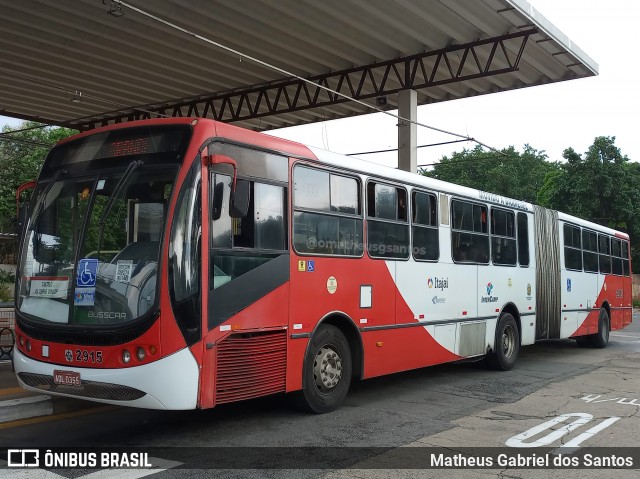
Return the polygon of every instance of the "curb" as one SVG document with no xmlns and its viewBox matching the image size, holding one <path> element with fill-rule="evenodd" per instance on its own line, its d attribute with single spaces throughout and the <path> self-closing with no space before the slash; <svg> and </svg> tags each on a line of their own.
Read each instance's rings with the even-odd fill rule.
<svg viewBox="0 0 640 479">
<path fill-rule="evenodd" d="M 41 395 L 0 401 L 0 423 L 41 416 L 52 415 L 54 410 L 51 396 Z"/>
</svg>

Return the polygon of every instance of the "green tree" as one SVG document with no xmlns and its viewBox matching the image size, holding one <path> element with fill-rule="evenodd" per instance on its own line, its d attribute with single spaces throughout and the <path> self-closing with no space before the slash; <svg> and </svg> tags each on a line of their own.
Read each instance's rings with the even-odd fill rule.
<svg viewBox="0 0 640 479">
<path fill-rule="evenodd" d="M 597 137 L 584 155 L 579 154 L 571 147 L 564 151 L 563 156 L 566 162 L 559 165 L 559 170 L 548 174 L 538 196 L 539 204 L 565 212 L 596 223 L 627 231 L 636 214 L 639 194 L 636 184 L 639 180 L 637 165 L 630 163 L 628 158 L 615 145 L 615 137 Z"/>
<path fill-rule="evenodd" d="M 572 147 L 564 151 L 563 156 L 566 162 L 559 165 L 559 170 L 548 173 L 538 196 L 538 201 L 541 205 L 562 211 L 599 224 L 627 232 L 630 236 L 632 249 L 637 265 L 640 251 L 640 185 L 640 165 L 631 162 L 615 145 L 615 137 L 596 137 L 593 143 L 583 155 L 578 154 Z"/>
<path fill-rule="evenodd" d="M 548 162 L 546 153 L 525 145 L 523 153 L 517 152 L 513 146 L 498 152 L 488 151 L 479 145 L 473 149 L 455 153 L 450 157 L 445 156 L 434 166 L 433 170 L 423 174 L 437 179 L 489 192 L 532 203 L 536 202 L 537 196 L 547 174 L 557 170 L 558 166 L 554 163 Z"/>
<path fill-rule="evenodd" d="M 25 122 L 17 128 L 5 126 L 2 130 L 3 135 L 0 139 L 0 231 L 13 232 L 13 222 L 16 212 L 15 194 L 18 187 L 25 182 L 36 179 L 45 157 L 52 146 L 60 140 L 77 132 L 68 128 L 46 127 L 8 134 L 8 132 L 39 126 L 38 122 Z"/>
</svg>

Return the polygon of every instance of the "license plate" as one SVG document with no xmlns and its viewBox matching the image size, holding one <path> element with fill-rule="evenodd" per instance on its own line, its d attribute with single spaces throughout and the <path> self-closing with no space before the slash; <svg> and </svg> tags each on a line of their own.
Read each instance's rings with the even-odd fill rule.
<svg viewBox="0 0 640 479">
<path fill-rule="evenodd" d="M 62 370 L 55 370 L 53 375 L 54 379 L 54 383 L 58 385 L 79 387 L 81 384 L 80 373 L 78 372 Z"/>
</svg>

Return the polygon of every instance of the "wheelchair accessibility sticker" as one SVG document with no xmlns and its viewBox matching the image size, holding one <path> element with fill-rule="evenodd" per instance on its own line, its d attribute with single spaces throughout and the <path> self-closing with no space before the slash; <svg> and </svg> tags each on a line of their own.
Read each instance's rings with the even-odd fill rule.
<svg viewBox="0 0 640 479">
<path fill-rule="evenodd" d="M 79 260 L 76 285 L 80 287 L 92 287 L 96 286 L 97 269 L 98 265 L 98 260 L 94 258 L 84 258 Z"/>
</svg>

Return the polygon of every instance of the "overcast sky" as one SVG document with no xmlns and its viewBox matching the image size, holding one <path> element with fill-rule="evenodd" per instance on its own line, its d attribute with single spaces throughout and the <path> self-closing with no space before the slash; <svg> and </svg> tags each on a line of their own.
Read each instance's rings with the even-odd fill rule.
<svg viewBox="0 0 640 479">
<path fill-rule="evenodd" d="M 632 0 L 528 0 L 533 6 L 598 64 L 600 76 L 423 106 L 418 108 L 418 121 L 475 138 L 498 149 L 512 145 L 521 150 L 525 143 L 548 153 L 550 160 L 560 160 L 563 150 L 569 146 L 583 153 L 598 135 L 616 136 L 616 145 L 633 161 L 640 161 L 640 136 L 636 114 L 640 109 L 640 95 L 636 76 L 639 41 L 635 36 L 640 13 L 640 2 Z M 397 147 L 396 120 L 380 113 L 358 117 L 272 131 L 271 134 L 342 153 L 350 153 Z M 418 150 L 418 165 L 432 163 L 444 155 L 474 144 L 459 143 L 448 147 L 423 148 Z M 454 139 L 418 126 L 418 145 Z M 397 153 L 374 154 L 362 158 L 392 166 L 397 166 Z M 21 122 L 0 117 L 0 125 L 8 123 L 16 125 Z"/>
</svg>

